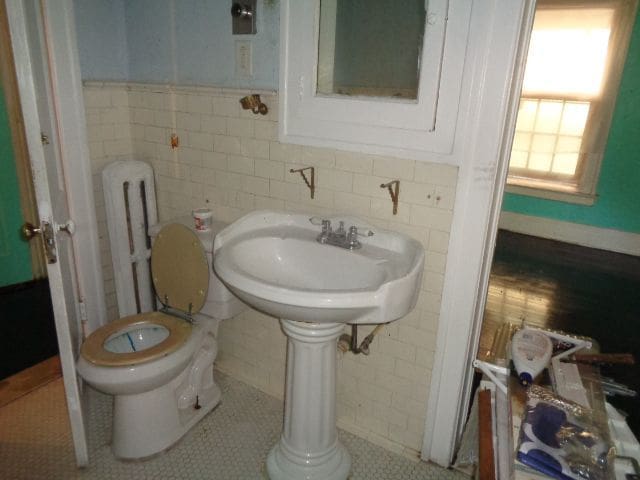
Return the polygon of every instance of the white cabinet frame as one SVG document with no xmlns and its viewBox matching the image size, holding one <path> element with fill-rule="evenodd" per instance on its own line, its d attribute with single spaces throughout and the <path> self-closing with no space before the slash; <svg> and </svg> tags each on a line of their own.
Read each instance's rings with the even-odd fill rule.
<svg viewBox="0 0 640 480">
<path fill-rule="evenodd" d="M 375 97 L 316 94 L 318 69 L 323 76 L 332 74 L 332 65 L 322 64 L 318 66 L 318 51 L 320 0 L 282 0 L 281 8 L 280 138 L 281 142 L 353 150 L 418 159 L 427 159 L 430 153 L 448 154 L 452 151 L 455 133 L 471 8 L 471 3 L 464 1 L 432 0 L 428 2 L 417 100 Z M 331 43 L 330 34 L 323 33 L 323 41 Z M 367 20 L 364 12 L 362 21 Z"/>
</svg>

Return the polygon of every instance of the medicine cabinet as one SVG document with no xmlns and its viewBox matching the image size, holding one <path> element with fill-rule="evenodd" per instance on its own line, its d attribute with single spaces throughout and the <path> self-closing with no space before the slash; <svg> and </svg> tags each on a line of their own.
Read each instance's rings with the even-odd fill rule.
<svg viewBox="0 0 640 480">
<path fill-rule="evenodd" d="M 390 0 L 281 0 L 280 138 L 282 142 L 366 151 L 373 153 L 395 152 L 418 158 L 425 152 L 448 154 L 452 148 L 460 94 L 471 6 L 471 2 L 443 0 L 408 0 L 401 2 Z"/>
</svg>

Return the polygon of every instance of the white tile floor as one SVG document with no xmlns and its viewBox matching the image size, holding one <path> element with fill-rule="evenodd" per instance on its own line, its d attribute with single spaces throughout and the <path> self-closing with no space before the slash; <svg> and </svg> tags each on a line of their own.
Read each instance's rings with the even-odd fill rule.
<svg viewBox="0 0 640 480">
<path fill-rule="evenodd" d="M 56 380 L 0 409 L 0 478 L 5 480 L 32 479 L 223 479 L 265 479 L 264 462 L 269 449 L 278 440 L 282 419 L 282 405 L 280 401 L 234 379 L 216 372 L 216 377 L 223 391 L 223 402 L 170 450 L 144 462 L 122 462 L 114 459 L 109 448 L 111 413 L 111 397 L 89 390 L 89 429 L 90 467 L 79 471 L 75 466 L 61 378 Z M 392 479 L 419 479 L 464 480 L 464 475 L 422 462 L 413 461 L 383 449 L 351 434 L 340 431 L 340 438 L 351 453 L 353 462 L 351 479 L 381 480 Z"/>
</svg>

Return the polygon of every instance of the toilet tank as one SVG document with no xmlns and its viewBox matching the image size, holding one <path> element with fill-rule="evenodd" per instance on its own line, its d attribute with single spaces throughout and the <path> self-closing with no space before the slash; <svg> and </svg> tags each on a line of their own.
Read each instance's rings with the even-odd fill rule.
<svg viewBox="0 0 640 480">
<path fill-rule="evenodd" d="M 213 220 L 211 230 L 206 232 L 196 231 L 193 216 L 187 215 L 168 220 L 149 227 L 148 233 L 153 242 L 158 233 L 165 225 L 173 223 L 183 224 L 192 230 L 199 238 L 204 248 L 209 265 L 209 271 L 210 275 L 208 292 L 204 306 L 199 313 L 209 316 L 213 318 L 222 320 L 231 318 L 247 308 L 237 297 L 230 292 L 215 273 L 213 269 L 213 241 L 216 234 L 229 224 L 222 222 Z"/>
</svg>

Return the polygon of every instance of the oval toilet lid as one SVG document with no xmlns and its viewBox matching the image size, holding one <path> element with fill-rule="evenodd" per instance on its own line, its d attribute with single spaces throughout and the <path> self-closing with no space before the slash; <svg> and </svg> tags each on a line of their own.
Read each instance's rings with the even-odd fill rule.
<svg viewBox="0 0 640 480">
<path fill-rule="evenodd" d="M 81 348 L 81 354 L 85 359 L 94 364 L 104 366 L 130 366 L 150 361 L 167 355 L 173 352 L 186 342 L 191 332 L 191 324 L 184 320 L 159 312 L 150 312 L 121 318 L 110 323 L 96 330 L 86 339 Z M 126 328 L 146 324 L 150 324 L 163 326 L 169 330 L 169 335 L 166 339 L 154 346 L 140 351 L 124 353 L 116 353 L 108 351 L 104 347 L 105 342 L 110 338 Z"/>
<path fill-rule="evenodd" d="M 178 224 L 169 224 L 162 228 L 158 234 L 152 248 L 151 259 L 151 267 L 153 282 L 157 295 L 162 303 L 172 308 L 188 313 L 194 314 L 200 311 L 205 302 L 209 281 L 209 265 L 202 244 L 194 232 L 184 225 Z"/>
</svg>

